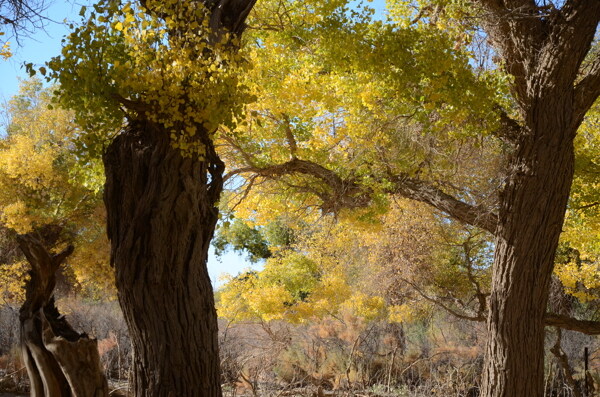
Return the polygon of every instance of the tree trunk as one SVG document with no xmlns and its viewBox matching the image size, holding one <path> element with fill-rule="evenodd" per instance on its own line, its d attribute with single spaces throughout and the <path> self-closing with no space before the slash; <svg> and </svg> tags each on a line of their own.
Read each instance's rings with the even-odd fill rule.
<svg viewBox="0 0 600 397">
<path fill-rule="evenodd" d="M 218 217 L 217 203 L 222 189 L 222 175 L 224 167 L 215 152 L 208 133 L 204 131 L 198 134 L 206 148 L 206 159 L 183 157 L 178 149 L 172 148 L 168 133 L 161 126 L 145 121 L 131 121 L 129 126 L 109 145 L 104 157 L 106 177 L 105 200 L 108 216 L 108 234 L 111 241 L 111 260 L 116 270 L 116 282 L 121 306 L 128 324 L 134 350 L 134 391 L 136 396 L 170 397 L 187 396 L 221 396 L 219 365 L 217 321 L 212 288 L 206 266 L 208 249 Z"/>
<path fill-rule="evenodd" d="M 57 309 L 54 302 L 53 293 L 56 281 L 55 274 L 61 264 L 72 251 L 72 246 L 58 255 L 50 255 L 39 240 L 30 235 L 19 236 L 19 245 L 31 265 L 30 278 L 26 286 L 26 299 L 20 310 L 21 346 L 23 359 L 31 382 L 30 393 L 31 397 L 108 397 L 108 385 L 100 364 L 97 341 L 74 331 Z"/>
<path fill-rule="evenodd" d="M 573 141 L 575 134 L 572 121 L 572 90 L 564 92 L 555 92 L 537 101 L 527 113 L 526 123 L 510 166 L 511 174 L 501 195 L 498 227 L 496 231 L 496 248 L 487 327 L 488 333 L 482 395 L 486 397 L 541 397 L 543 393 L 544 359 L 544 321 L 555 254 L 562 227 L 574 171 L 574 154 Z"/>
</svg>

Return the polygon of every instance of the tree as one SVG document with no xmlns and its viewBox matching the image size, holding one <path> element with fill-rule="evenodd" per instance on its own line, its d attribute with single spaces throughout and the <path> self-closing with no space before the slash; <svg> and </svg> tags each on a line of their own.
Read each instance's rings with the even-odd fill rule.
<svg viewBox="0 0 600 397">
<path fill-rule="evenodd" d="M 100 158 L 82 160 L 76 143 L 80 130 L 72 121 L 72 113 L 60 108 L 48 109 L 51 104 L 52 90 L 42 88 L 41 81 L 33 79 L 23 83 L 19 94 L 12 98 L 5 107 L 7 122 L 5 126 L 6 136 L 0 142 L 1 157 L 0 162 L 0 220 L 3 226 L 14 234 L 27 235 L 51 226 L 61 230 L 58 239 L 39 239 L 51 251 L 61 251 L 71 243 L 75 249 L 62 271 L 68 279 L 83 286 L 83 292 L 92 295 L 97 291 L 109 292 L 113 290 L 113 274 L 108 264 L 107 250 L 108 242 L 104 234 L 105 213 L 103 209 L 101 191 L 103 180 Z M 12 261 L 12 267 L 0 270 L 0 275 L 7 285 L 14 286 L 13 293 L 22 286 L 23 264 L 18 260 Z"/>
<path fill-rule="evenodd" d="M 21 286 L 25 281 L 25 294 L 19 314 L 21 333 L 21 350 L 30 380 L 31 396 L 108 396 L 108 386 L 100 364 L 96 340 L 74 330 L 59 312 L 55 304 L 54 291 L 58 273 L 68 273 L 63 264 L 73 252 L 75 244 L 81 252 L 99 247 L 93 241 L 103 239 L 96 234 L 103 217 L 94 216 L 100 202 L 100 195 L 92 179 L 83 178 L 73 148 L 73 140 L 78 130 L 71 122 L 70 113 L 62 109 L 48 110 L 51 94 L 42 88 L 40 82 L 33 80 L 23 84 L 20 94 L 11 100 L 8 107 L 9 122 L 6 127 L 7 135 L 0 142 L 0 186 L 0 215 L 3 231 L 18 241 L 18 245 L 27 260 L 28 266 L 24 266 L 15 252 L 3 252 L 3 260 L 8 261 L 0 266 L 0 276 L 9 285 Z M 79 261 L 71 264 L 70 269 L 77 275 L 93 273 L 90 268 L 100 265 L 94 262 Z M 23 281 L 24 271 L 15 272 L 15 268 L 27 269 L 28 279 Z"/>
<path fill-rule="evenodd" d="M 484 25 L 491 39 L 505 63 L 505 69 L 515 78 L 511 86 L 520 118 L 504 136 L 515 147 L 507 166 L 510 174 L 500 194 L 500 207 L 494 232 L 496 249 L 488 321 L 488 335 L 483 394 L 487 396 L 516 395 L 542 395 L 543 386 L 544 320 L 554 260 L 574 173 L 574 139 L 585 114 L 600 94 L 600 58 L 593 59 L 591 68 L 581 69 L 592 44 L 600 18 L 600 3 L 567 1 L 561 8 L 552 7 L 548 10 L 528 2 L 511 3 L 500 6 L 493 2 L 482 1 L 481 6 L 487 14 Z M 521 7 L 528 18 L 508 17 L 506 13 Z"/>
<path fill-rule="evenodd" d="M 338 129 L 323 129 L 322 142 L 329 140 L 329 152 L 323 150 L 320 157 L 304 149 L 314 136 L 308 133 L 325 118 L 333 126 L 336 108 L 345 114 L 338 116 L 345 137 L 350 125 L 349 100 L 342 105 L 325 107 L 322 102 L 309 102 L 309 96 L 287 89 L 297 99 L 291 104 L 274 103 L 261 112 L 280 128 L 280 146 L 288 149 L 277 155 L 266 155 L 257 150 L 260 145 L 235 135 L 224 137 L 245 162 L 231 174 L 242 173 L 255 185 L 266 179 L 283 178 L 289 192 L 295 189 L 308 198 L 305 202 L 329 211 L 368 206 L 382 194 L 392 193 L 429 204 L 456 220 L 481 228 L 494 236 L 495 255 L 487 321 L 488 336 L 484 374 L 483 396 L 541 396 L 543 388 L 544 325 L 549 324 L 585 330 L 578 321 L 545 314 L 550 282 L 573 177 L 575 158 L 573 141 L 587 112 L 600 93 L 600 57 L 591 51 L 600 18 L 600 3 L 593 1 L 565 1 L 559 5 L 529 1 L 477 0 L 465 9 L 454 3 L 422 2 L 426 6 L 412 21 L 438 40 L 411 42 L 412 53 L 421 54 L 423 42 L 429 44 L 438 65 L 429 65 L 417 56 L 408 61 L 402 58 L 403 51 L 384 39 L 395 36 L 398 42 L 406 43 L 411 31 L 374 25 L 380 37 L 373 40 L 361 23 L 350 24 L 342 17 L 327 23 L 340 28 L 337 47 L 326 51 L 336 56 L 326 59 L 360 76 L 362 71 L 374 80 L 396 85 L 367 85 L 380 101 L 401 99 L 415 110 L 406 118 L 420 122 L 413 124 L 412 136 L 427 135 L 435 139 L 434 148 L 453 146 L 447 135 L 467 119 L 454 106 L 474 109 L 471 128 L 480 127 L 479 139 L 493 147 L 502 173 L 487 179 L 487 174 L 476 176 L 472 168 L 463 174 L 462 189 L 454 189 L 457 173 L 430 173 L 432 163 L 425 158 L 422 167 L 389 167 L 389 161 L 374 161 L 354 150 L 333 150 L 350 143 L 336 138 Z M 468 66 L 461 69 L 459 49 L 463 44 L 450 34 L 455 50 L 443 35 L 436 36 L 435 24 L 451 23 L 465 15 L 476 18 L 494 49 L 499 68 L 509 76 L 505 85 L 510 91 L 500 90 L 495 105 L 477 94 L 478 82 L 469 83 Z M 292 69 L 304 72 L 304 81 L 335 79 L 342 74 L 328 73 L 326 65 L 313 69 L 295 64 Z M 297 36 L 307 58 L 317 52 L 312 29 Z M 379 135 L 370 128 L 371 153 L 379 160 L 394 157 L 377 145 Z M 455 90 L 446 91 L 443 87 L 459 87 L 463 87 L 462 103 L 450 101 Z M 369 70 L 370 61 L 377 62 L 390 59 L 388 69 Z M 410 94 L 404 98 L 383 89 L 399 86 Z M 408 113 L 386 104 L 388 114 L 396 112 L 396 118 Z M 335 157 L 338 152 L 346 153 L 348 161 L 344 167 Z M 361 46 L 343 38 L 360 37 Z M 417 93 L 422 105 L 408 102 Z M 477 195 L 496 184 L 490 195 Z M 420 85 L 414 79 L 422 69 Z M 445 94 L 446 104 L 435 101 Z M 294 105 L 303 117 L 295 118 Z M 336 96 L 331 88 L 324 97 Z M 322 80 L 320 87 L 334 87 Z M 315 112 L 310 116 L 303 105 Z M 293 38 L 288 36 L 286 44 L 291 45 Z M 328 112 L 317 115 L 324 107 Z M 383 118 L 390 124 L 392 117 Z"/>
<path fill-rule="evenodd" d="M 106 176 L 104 199 L 106 205 L 112 264 L 115 268 L 119 300 L 129 328 L 134 350 L 134 391 L 137 396 L 221 396 L 217 336 L 217 323 L 212 290 L 206 267 L 207 254 L 218 216 L 217 204 L 222 190 L 223 163 L 214 150 L 213 135 L 218 125 L 233 125 L 240 116 L 242 104 L 249 99 L 239 85 L 242 61 L 238 50 L 246 19 L 254 4 L 253 0 L 219 1 L 163 1 L 147 0 L 139 3 L 111 1 L 100 2 L 89 11 L 82 9 L 84 23 L 69 36 L 62 55 L 50 62 L 54 77 L 61 81 L 61 103 L 76 110 L 76 118 L 88 133 L 81 138 L 90 150 L 103 151 Z M 114 127 L 121 129 L 116 136 L 109 135 Z"/>
</svg>

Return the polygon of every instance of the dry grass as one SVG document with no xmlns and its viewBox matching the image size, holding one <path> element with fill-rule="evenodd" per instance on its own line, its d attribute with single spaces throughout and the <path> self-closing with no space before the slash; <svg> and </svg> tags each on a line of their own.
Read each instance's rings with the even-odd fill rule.
<svg viewBox="0 0 600 397">
<path fill-rule="evenodd" d="M 482 348 L 484 341 L 481 325 L 462 322 L 440 313 L 432 318 L 410 325 L 379 323 L 365 323 L 355 319 L 345 318 L 339 320 L 331 318 L 308 325 L 293 325 L 285 323 L 246 323 L 230 324 L 220 320 L 220 338 L 222 379 L 225 396 L 248 396 L 259 397 L 300 396 L 323 397 L 327 396 L 412 397 L 430 396 L 459 397 L 477 397 L 483 359 Z M 97 338 L 101 359 L 113 391 L 111 396 L 126 396 L 131 375 L 131 348 L 124 320 L 116 302 L 91 302 L 73 298 L 59 299 L 59 306 L 73 326 Z M 5 305 L 0 307 L 0 392 L 22 392 L 27 390 L 27 376 L 20 358 L 18 346 L 18 308 Z M 596 339 L 572 332 L 563 332 L 563 348 L 571 359 L 571 365 L 579 386 L 583 384 L 582 347 L 588 345 L 591 355 L 588 380 L 591 393 L 598 388 L 600 381 L 600 345 Z M 565 381 L 563 371 L 550 353 L 547 357 L 546 397 L 570 397 L 574 394 Z M 554 342 L 551 331 L 548 333 L 548 347 Z"/>
</svg>

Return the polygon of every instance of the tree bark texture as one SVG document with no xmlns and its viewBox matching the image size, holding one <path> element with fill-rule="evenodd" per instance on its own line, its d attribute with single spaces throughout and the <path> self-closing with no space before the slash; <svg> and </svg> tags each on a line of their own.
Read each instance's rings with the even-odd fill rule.
<svg viewBox="0 0 600 397">
<path fill-rule="evenodd" d="M 181 152 L 171 146 L 168 133 L 159 126 L 149 122 L 132 122 L 110 145 L 104 157 L 106 174 L 105 199 L 108 216 L 108 232 L 111 243 L 111 259 L 116 270 L 116 281 L 119 298 L 131 335 L 134 354 L 134 390 L 136 396 L 221 396 L 217 337 L 218 333 L 212 288 L 206 265 L 209 246 L 218 217 L 217 203 L 222 189 L 223 164 L 217 156 L 208 135 L 203 133 L 207 154 L 205 159 L 182 157 Z"/>
<path fill-rule="evenodd" d="M 544 321 L 551 277 L 554 265 L 554 257 L 562 227 L 574 170 L 574 157 L 573 140 L 575 132 L 569 127 L 571 120 L 568 92 L 561 96 L 554 98 L 552 106 L 548 106 L 535 116 L 529 131 L 530 138 L 520 145 L 512 161 L 511 167 L 514 171 L 509 179 L 501 196 L 499 222 L 496 234 L 496 248 L 491 292 L 489 303 L 487 359 L 484 371 L 484 396 L 541 396 L 543 389 L 544 357 Z"/>
<path fill-rule="evenodd" d="M 31 266 L 30 279 L 26 286 L 26 299 L 20 310 L 21 348 L 23 358 L 30 380 L 30 396 L 35 397 L 108 397 L 108 385 L 101 366 L 96 340 L 73 330 L 64 317 L 60 315 L 55 305 L 53 294 L 56 281 L 55 274 L 61 264 L 72 251 L 72 246 L 58 255 L 51 255 L 37 238 L 31 235 L 19 236 L 19 244 Z"/>
<path fill-rule="evenodd" d="M 215 151 L 211 133 L 199 122 L 195 137 L 206 150 L 204 157 L 183 157 L 180 150 L 172 148 L 169 132 L 163 126 L 147 121 L 142 112 L 133 110 L 138 114 L 137 119 L 129 119 L 127 126 L 109 145 L 103 159 L 106 173 L 105 200 L 108 221 L 107 230 L 111 245 L 111 261 L 116 270 L 116 282 L 119 298 L 132 340 L 134 356 L 134 390 L 136 396 L 171 397 L 190 396 L 221 397 L 217 319 L 212 288 L 206 265 L 209 247 L 218 217 L 217 204 L 222 191 L 224 166 Z M 206 9 L 209 29 L 213 32 L 208 41 L 209 46 L 229 39 L 232 52 L 236 50 L 236 41 L 246 28 L 245 20 L 257 0 L 200 0 Z M 121 105 L 128 106 L 129 100 L 124 100 Z M 142 8 L 150 6 L 141 0 Z"/>
<path fill-rule="evenodd" d="M 598 95 L 597 69 L 591 68 L 587 77 L 580 67 L 588 53 L 600 19 L 600 2 L 567 0 L 560 8 L 541 9 L 533 2 L 514 0 L 503 1 L 479 0 L 485 12 L 485 28 L 504 61 L 506 70 L 515 77 L 512 88 L 521 116 L 520 129 L 513 128 L 509 139 L 514 146 L 504 187 L 500 194 L 498 224 L 495 233 L 496 247 L 487 327 L 488 333 L 482 395 L 486 397 L 541 397 L 543 393 L 544 365 L 544 323 L 555 256 L 566 210 L 574 172 L 574 138 L 585 113 Z M 587 92 L 592 98 L 583 99 L 582 92 Z"/>
</svg>

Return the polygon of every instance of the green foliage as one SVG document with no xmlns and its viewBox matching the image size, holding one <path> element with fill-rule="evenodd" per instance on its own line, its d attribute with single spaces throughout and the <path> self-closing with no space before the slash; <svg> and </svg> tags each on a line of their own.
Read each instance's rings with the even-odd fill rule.
<svg viewBox="0 0 600 397">
<path fill-rule="evenodd" d="M 229 246 L 235 251 L 240 253 L 243 252 L 248 252 L 248 260 L 254 263 L 272 256 L 267 243 L 260 232 L 254 228 L 252 228 L 239 219 L 235 219 L 232 223 L 226 222 L 219 227 L 212 243 L 215 248 L 216 255 L 219 256 L 223 254 Z"/>
<path fill-rule="evenodd" d="M 223 222 L 218 228 L 212 243 L 215 248 L 216 255 L 219 256 L 226 252 L 228 248 L 232 248 L 235 252 L 248 254 L 248 260 L 253 263 L 269 258 L 273 256 L 273 252 L 290 246 L 294 240 L 294 233 L 292 228 L 285 224 L 282 219 L 278 218 L 273 221 L 263 226 L 250 226 L 245 222 L 240 219 Z"/>
</svg>

